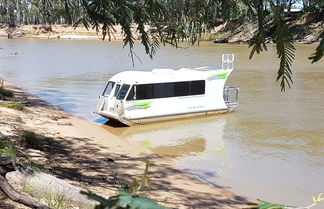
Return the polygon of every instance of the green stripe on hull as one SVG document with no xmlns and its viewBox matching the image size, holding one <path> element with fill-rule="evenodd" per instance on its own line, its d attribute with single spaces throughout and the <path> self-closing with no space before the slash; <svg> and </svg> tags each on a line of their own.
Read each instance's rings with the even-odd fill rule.
<svg viewBox="0 0 324 209">
<path fill-rule="evenodd" d="M 144 103 L 139 103 L 133 104 L 133 105 L 141 107 L 144 109 L 148 109 L 151 105 L 152 102 L 142 102 Z"/>
<path fill-rule="evenodd" d="M 229 73 L 228 72 L 224 72 L 224 73 L 213 74 L 213 76 L 218 76 L 218 77 L 223 79 L 227 77 L 228 77 Z"/>
</svg>

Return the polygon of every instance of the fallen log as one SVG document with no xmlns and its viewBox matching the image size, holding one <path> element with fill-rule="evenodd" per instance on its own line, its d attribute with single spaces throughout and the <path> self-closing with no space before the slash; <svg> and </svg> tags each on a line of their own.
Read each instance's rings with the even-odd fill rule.
<svg viewBox="0 0 324 209">
<path fill-rule="evenodd" d="M 4 175 L 8 172 L 15 171 L 14 164 L 15 164 L 12 158 L 10 157 L 0 157 L 0 175 L 6 176 Z"/>
<path fill-rule="evenodd" d="M 19 164 L 16 164 L 13 158 L 9 157 L 0 157 L 0 188 L 7 197 L 14 201 L 25 205 L 32 208 L 39 209 L 51 209 L 51 208 L 29 196 L 20 193 L 15 190 L 8 182 L 5 178 L 5 174 L 9 172 L 14 171 L 17 169 L 26 169 L 25 167 Z"/>
</svg>

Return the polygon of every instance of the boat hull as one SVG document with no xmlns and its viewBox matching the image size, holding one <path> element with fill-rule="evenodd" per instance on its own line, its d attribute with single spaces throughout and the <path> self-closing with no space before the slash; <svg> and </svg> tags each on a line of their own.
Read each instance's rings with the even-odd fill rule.
<svg viewBox="0 0 324 209">
<path fill-rule="evenodd" d="M 233 111 L 231 110 L 233 109 L 223 109 L 219 110 L 215 110 L 196 112 L 186 113 L 180 114 L 166 115 L 151 117 L 139 118 L 133 119 L 129 119 L 121 117 L 116 116 L 118 115 L 113 115 L 102 113 L 104 112 L 99 113 L 99 115 L 108 119 L 116 120 L 128 126 L 141 125 L 143 125 L 158 122 L 168 121 L 173 120 L 186 119 L 190 118 L 199 117 L 210 115 L 222 114 Z"/>
</svg>

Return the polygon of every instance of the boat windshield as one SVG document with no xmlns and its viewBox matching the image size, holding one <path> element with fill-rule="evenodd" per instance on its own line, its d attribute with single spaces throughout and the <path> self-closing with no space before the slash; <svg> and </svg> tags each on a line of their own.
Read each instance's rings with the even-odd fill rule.
<svg viewBox="0 0 324 209">
<path fill-rule="evenodd" d="M 116 98 L 118 100 L 123 100 L 125 97 L 130 87 L 131 86 L 127 84 L 123 84 Z"/>
<path fill-rule="evenodd" d="M 102 95 L 105 96 L 109 96 L 115 84 L 115 82 L 109 81 L 105 88 L 105 89 Z"/>
</svg>

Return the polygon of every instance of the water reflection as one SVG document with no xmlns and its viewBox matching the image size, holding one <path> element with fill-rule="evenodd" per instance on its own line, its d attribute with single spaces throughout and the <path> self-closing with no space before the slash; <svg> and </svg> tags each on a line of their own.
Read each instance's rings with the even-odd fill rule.
<svg viewBox="0 0 324 209">
<path fill-rule="evenodd" d="M 208 180 L 208 178 L 217 176 L 217 172 L 216 168 L 223 167 L 220 165 L 230 164 L 229 155 L 224 139 L 224 130 L 226 123 L 226 116 L 220 115 L 213 115 L 215 116 L 195 117 L 190 119 L 178 120 L 140 126 L 117 128 L 109 126 L 102 126 L 105 128 L 119 136 L 124 138 L 163 157 L 170 159 L 185 170 L 198 176 L 202 179 Z"/>
</svg>

